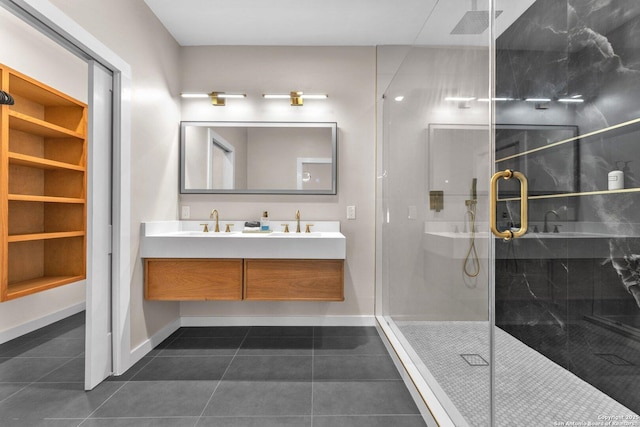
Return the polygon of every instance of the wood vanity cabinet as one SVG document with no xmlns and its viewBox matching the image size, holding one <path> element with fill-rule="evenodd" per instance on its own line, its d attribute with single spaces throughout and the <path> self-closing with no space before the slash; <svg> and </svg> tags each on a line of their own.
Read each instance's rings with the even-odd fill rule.
<svg viewBox="0 0 640 427">
<path fill-rule="evenodd" d="M 175 259 L 145 259 L 145 298 L 154 300 L 242 300 L 243 259 Z"/>
<path fill-rule="evenodd" d="M 86 275 L 86 161 L 87 135 L 87 105 L 14 70 L 0 64 L 0 88 L 14 97 L 15 105 L 0 105 L 0 301 L 5 301 L 84 279 Z"/>
<path fill-rule="evenodd" d="M 344 260 L 324 260 L 276 259 L 245 259 L 244 266 L 244 300 L 296 300 L 319 301 L 344 301 Z"/>
<path fill-rule="evenodd" d="M 344 260 L 258 259 L 174 259 L 145 259 L 145 298 L 152 300 L 242 300 L 303 301 L 344 301 Z"/>
</svg>

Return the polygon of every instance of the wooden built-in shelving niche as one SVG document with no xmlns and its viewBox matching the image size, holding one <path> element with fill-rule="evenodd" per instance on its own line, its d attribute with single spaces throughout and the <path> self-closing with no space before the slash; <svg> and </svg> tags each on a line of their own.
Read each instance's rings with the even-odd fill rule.
<svg viewBox="0 0 640 427">
<path fill-rule="evenodd" d="M 15 105 L 2 105 L 0 117 L 0 261 L 0 301 L 5 301 L 84 279 L 86 275 L 86 155 L 87 147 L 87 105 L 12 69 L 0 64 L 0 87 L 15 99 Z"/>
</svg>

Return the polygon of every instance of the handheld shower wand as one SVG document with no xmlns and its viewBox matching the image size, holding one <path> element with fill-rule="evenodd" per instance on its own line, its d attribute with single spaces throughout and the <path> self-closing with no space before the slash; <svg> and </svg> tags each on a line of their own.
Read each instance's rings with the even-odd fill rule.
<svg viewBox="0 0 640 427">
<path fill-rule="evenodd" d="M 476 220 L 477 196 L 477 178 L 472 178 L 471 195 L 471 199 L 465 200 L 465 206 L 467 206 L 467 215 L 469 216 L 470 224 L 470 245 L 463 263 L 463 273 L 469 277 L 475 277 L 479 275 L 480 271 L 480 265 L 475 244 Z M 471 266 L 467 265 L 471 262 Z"/>
<path fill-rule="evenodd" d="M 477 178 L 473 178 L 472 180 L 471 199 L 477 201 Z"/>
</svg>

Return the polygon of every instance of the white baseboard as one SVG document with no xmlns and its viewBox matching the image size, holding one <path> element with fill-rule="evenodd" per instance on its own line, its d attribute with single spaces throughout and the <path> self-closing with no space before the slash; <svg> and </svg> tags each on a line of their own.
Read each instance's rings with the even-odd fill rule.
<svg viewBox="0 0 640 427">
<path fill-rule="evenodd" d="M 148 339 L 131 351 L 129 368 L 139 361 L 158 345 L 167 338 L 181 326 L 190 327 L 217 326 L 376 326 L 376 321 L 374 316 L 300 316 L 294 317 L 285 316 L 281 317 L 263 316 L 248 317 L 236 316 L 221 317 L 199 316 L 188 316 L 176 319 L 167 325 Z"/>
<path fill-rule="evenodd" d="M 168 324 L 152 336 L 132 350 L 129 360 L 130 365 L 127 369 L 134 365 L 174 332 L 181 326 L 180 322 L 180 318 L 178 318 Z"/>
<path fill-rule="evenodd" d="M 17 338 L 58 321 L 85 310 L 85 302 L 76 304 L 36 319 L 31 320 L 4 331 L 0 332 L 0 344 L 7 342 L 13 339 Z"/>
<path fill-rule="evenodd" d="M 268 316 L 234 316 L 220 317 L 198 316 L 185 316 L 181 318 L 181 326 L 190 327 L 217 326 L 375 326 L 376 322 L 374 316 L 368 316 L 284 316 L 280 317 Z"/>
</svg>

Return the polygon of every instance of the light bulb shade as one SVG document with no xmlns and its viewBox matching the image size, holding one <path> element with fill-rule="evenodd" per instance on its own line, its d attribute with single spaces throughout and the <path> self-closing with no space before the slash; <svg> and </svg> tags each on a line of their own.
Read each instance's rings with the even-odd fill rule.
<svg viewBox="0 0 640 427">
<path fill-rule="evenodd" d="M 247 95 L 242 93 L 230 93 L 218 92 L 218 98 L 231 99 L 239 99 L 246 98 Z"/>
<path fill-rule="evenodd" d="M 181 97 L 184 98 L 209 98 L 210 95 L 207 93 L 181 93 Z"/>
</svg>

